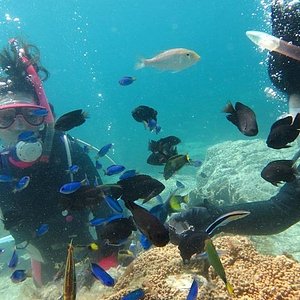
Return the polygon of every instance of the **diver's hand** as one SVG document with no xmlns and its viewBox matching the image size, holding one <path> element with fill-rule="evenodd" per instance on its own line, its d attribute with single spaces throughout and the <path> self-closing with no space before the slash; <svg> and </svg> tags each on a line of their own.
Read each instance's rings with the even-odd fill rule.
<svg viewBox="0 0 300 300">
<path fill-rule="evenodd" d="M 186 210 L 180 213 L 175 215 L 171 218 L 177 222 L 186 222 L 190 225 L 194 226 L 195 230 L 205 230 L 210 224 L 210 223 L 214 221 L 214 216 L 210 213 L 206 207 L 194 207 Z"/>
</svg>

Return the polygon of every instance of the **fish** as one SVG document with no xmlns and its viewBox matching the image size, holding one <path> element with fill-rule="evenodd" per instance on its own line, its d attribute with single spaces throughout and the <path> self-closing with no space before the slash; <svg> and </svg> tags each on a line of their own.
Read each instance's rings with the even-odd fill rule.
<svg viewBox="0 0 300 300">
<path fill-rule="evenodd" d="M 23 190 L 28 186 L 30 181 L 30 177 L 29 176 L 25 176 L 21 178 L 16 184 L 14 190 L 13 188 L 13 193 L 19 192 Z"/>
<path fill-rule="evenodd" d="M 11 274 L 10 278 L 13 283 L 18 283 L 22 282 L 27 278 L 27 274 L 26 270 L 23 270 L 19 269 L 21 270 L 16 270 Z"/>
<path fill-rule="evenodd" d="M 81 181 L 75 181 L 65 184 L 60 188 L 59 192 L 63 194 L 70 194 L 75 192 L 81 188 L 81 187 L 87 183 L 87 180 L 85 179 Z"/>
<path fill-rule="evenodd" d="M 151 153 L 147 159 L 147 163 L 151 165 L 162 165 L 166 163 L 171 156 L 167 156 L 163 154 L 159 153 Z"/>
<path fill-rule="evenodd" d="M 47 233 L 49 229 L 49 225 L 47 224 L 42 224 L 36 229 L 35 233 L 36 237 L 39 237 Z"/>
<path fill-rule="evenodd" d="M 149 211 L 142 207 L 136 204 L 132 201 L 125 201 L 126 207 L 131 211 L 135 224 L 140 231 L 147 237 L 152 244 L 158 247 L 162 247 L 169 243 L 169 233 L 164 225 L 156 216 L 152 215 Z"/>
<path fill-rule="evenodd" d="M 134 201 L 140 199 L 144 199 L 143 203 L 145 203 L 162 192 L 166 187 L 159 181 L 155 179 L 148 175 L 139 174 L 135 176 L 125 179 L 118 181 L 117 185 L 121 186 L 122 190 L 122 194 L 121 198 L 125 201 Z"/>
<path fill-rule="evenodd" d="M 188 155 L 176 155 L 169 158 L 165 165 L 163 175 L 165 180 L 167 180 L 172 177 L 173 174 L 177 171 L 181 169 L 185 164 L 189 163 L 190 158 L 189 157 Z"/>
<path fill-rule="evenodd" d="M 102 226 L 97 229 L 97 233 L 101 238 L 103 240 L 110 244 L 119 244 L 128 239 L 128 238 L 132 233 L 132 232 L 137 230 L 132 217 L 127 218 L 121 217 L 123 218 L 117 218 L 113 220 L 111 220 Z"/>
<path fill-rule="evenodd" d="M 120 175 L 119 180 L 127 179 L 128 178 L 138 175 L 137 171 L 133 169 L 125 171 L 122 175 L 121 173 L 121 177 Z"/>
<path fill-rule="evenodd" d="M 256 136 L 258 133 L 258 127 L 256 119 L 256 116 L 253 110 L 249 107 L 245 105 L 240 102 L 236 102 L 235 107 L 233 107 L 232 103 L 230 102 L 229 101 L 223 110 L 223 112 L 230 114 L 225 117 L 238 128 L 240 132 L 247 136 Z"/>
<path fill-rule="evenodd" d="M 98 280 L 102 282 L 105 286 L 107 286 L 111 287 L 115 285 L 115 280 L 101 267 L 97 264 L 95 263 L 91 263 L 91 272 L 94 277 Z"/>
<path fill-rule="evenodd" d="M 135 258 L 135 256 L 132 251 L 126 250 L 119 250 L 117 256 L 118 261 L 120 265 L 122 265 L 124 267 L 128 266 Z"/>
<path fill-rule="evenodd" d="M 0 183 L 10 183 L 14 181 L 14 180 L 13 176 L 4 174 L 1 174 L 0 177 Z"/>
<path fill-rule="evenodd" d="M 110 166 L 106 168 L 108 169 L 104 170 L 104 174 L 108 176 L 110 176 L 118 174 L 124 171 L 125 169 L 126 168 L 122 165 L 112 165 Z"/>
<path fill-rule="evenodd" d="M 287 144 L 292 142 L 298 137 L 300 130 L 300 113 L 296 114 L 294 121 L 292 116 L 288 116 L 284 118 L 278 120 L 272 125 L 266 142 L 268 147 L 275 149 L 287 148 L 291 146 Z"/>
<path fill-rule="evenodd" d="M 150 164 L 157 164 L 159 165 L 165 163 L 171 157 L 178 154 L 176 145 L 178 145 L 181 141 L 180 139 L 175 136 L 168 136 L 157 141 L 151 140 L 148 145 L 148 150 L 152 152 L 147 161 Z"/>
<path fill-rule="evenodd" d="M 151 248 L 152 244 L 150 240 L 143 234 L 141 234 L 139 241 L 144 250 L 149 250 Z"/>
<path fill-rule="evenodd" d="M 78 172 L 79 168 L 79 166 L 77 165 L 71 165 L 68 170 L 66 170 L 67 173 L 76 174 Z"/>
<path fill-rule="evenodd" d="M 131 292 L 130 292 L 121 298 L 121 300 L 138 300 L 142 299 L 145 295 L 145 293 L 143 289 L 141 288 L 139 288 L 135 290 Z"/>
<path fill-rule="evenodd" d="M 76 274 L 74 258 L 73 254 L 74 250 L 74 248 L 71 241 L 69 245 L 68 246 L 66 262 L 65 267 L 64 281 L 63 288 L 63 299 L 66 300 L 75 300 L 76 298 Z"/>
<path fill-rule="evenodd" d="M 208 255 L 208 260 L 210 264 L 214 269 L 215 271 L 220 277 L 225 284 L 227 290 L 230 295 L 233 295 L 234 293 L 233 287 L 231 285 L 227 280 L 224 268 L 221 262 L 218 254 L 210 238 L 209 238 L 205 240 L 205 244 L 204 248 Z"/>
<path fill-rule="evenodd" d="M 170 49 L 162 52 L 154 57 L 149 59 L 142 59 L 136 64 L 135 69 L 141 69 L 145 67 L 152 67 L 157 69 L 161 71 L 165 71 L 178 72 L 190 67 L 195 64 L 200 60 L 200 57 L 195 51 L 183 48 L 173 48 L 175 49 Z"/>
<path fill-rule="evenodd" d="M 119 84 L 123 86 L 127 86 L 133 83 L 136 79 L 136 77 L 129 76 L 125 76 L 123 77 L 119 80 Z"/>
<path fill-rule="evenodd" d="M 122 187 L 115 184 L 106 184 L 108 185 L 89 186 L 84 185 L 75 191 L 71 193 L 65 193 L 59 200 L 63 210 L 80 210 L 88 208 L 93 208 L 103 201 L 106 195 L 110 195 L 117 200 L 122 194 Z"/>
<path fill-rule="evenodd" d="M 235 211 L 234 211 L 224 214 L 218 218 L 206 228 L 206 232 L 210 237 L 213 232 L 213 231 L 222 226 L 224 226 L 233 221 L 235 221 L 248 216 L 250 213 L 249 211 L 239 210 Z"/>
<path fill-rule="evenodd" d="M 33 109 L 32 114 L 37 116 L 44 117 L 48 115 L 48 110 L 45 108 L 39 108 L 34 110 Z"/>
<path fill-rule="evenodd" d="M 291 182 L 295 180 L 296 180 L 298 173 L 294 160 L 276 160 L 269 163 L 265 166 L 261 172 L 261 177 L 275 186 L 283 182 Z"/>
<path fill-rule="evenodd" d="M 148 124 L 148 122 L 151 120 L 155 120 L 157 123 L 157 114 L 158 114 L 156 110 L 148 106 L 143 105 L 136 107 L 132 112 L 132 117 L 138 122 L 142 122 Z"/>
<path fill-rule="evenodd" d="M 198 281 L 194 278 L 188 294 L 186 300 L 196 300 L 197 298 L 199 285 Z"/>
<path fill-rule="evenodd" d="M 19 257 L 16 251 L 16 248 L 13 252 L 12 256 L 8 264 L 8 267 L 13 269 L 14 268 L 17 266 L 19 259 Z"/>
<path fill-rule="evenodd" d="M 122 213 L 123 211 L 123 209 L 118 202 L 118 201 L 109 195 L 106 195 L 104 198 L 104 199 L 109 207 L 113 210 L 119 213 Z"/>
<path fill-rule="evenodd" d="M 63 115 L 59 118 L 56 121 L 54 126 L 55 130 L 64 131 L 68 131 L 83 124 L 86 120 L 88 117 L 88 113 L 82 110 L 83 109 L 79 109 L 67 113 Z"/>
<path fill-rule="evenodd" d="M 113 145 L 114 144 L 110 143 L 106 145 L 105 145 L 98 151 L 97 155 L 97 159 L 101 157 L 104 157 L 109 151 L 113 146 Z"/>
<path fill-rule="evenodd" d="M 117 219 L 122 219 L 124 218 L 123 214 L 116 214 L 112 215 L 106 218 L 100 218 L 98 217 L 93 219 L 89 221 L 89 225 L 92 226 L 97 226 L 101 225 L 106 224 Z"/>
</svg>

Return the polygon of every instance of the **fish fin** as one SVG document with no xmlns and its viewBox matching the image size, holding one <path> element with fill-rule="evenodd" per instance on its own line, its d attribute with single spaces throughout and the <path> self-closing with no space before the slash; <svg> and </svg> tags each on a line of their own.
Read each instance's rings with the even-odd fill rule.
<svg viewBox="0 0 300 300">
<path fill-rule="evenodd" d="M 234 291 L 232 285 L 228 282 L 224 283 L 226 284 L 226 288 L 229 294 L 232 295 L 234 294 Z"/>
<path fill-rule="evenodd" d="M 141 69 L 145 67 L 145 60 L 146 59 L 143 58 L 139 59 L 139 60 L 135 65 L 135 70 Z"/>
<path fill-rule="evenodd" d="M 222 112 L 227 113 L 234 113 L 235 111 L 235 110 L 231 102 L 229 101 L 223 109 Z"/>
<path fill-rule="evenodd" d="M 299 131 L 300 127 L 300 113 L 297 113 L 297 114 L 294 119 L 293 122 L 292 126 L 296 129 L 298 129 Z"/>
<path fill-rule="evenodd" d="M 271 131 L 275 128 L 279 126 L 286 125 L 291 125 L 293 120 L 292 116 L 287 116 L 287 117 L 277 120 L 271 127 Z"/>
<path fill-rule="evenodd" d="M 228 121 L 229 121 L 235 125 L 239 124 L 237 122 L 237 117 L 234 115 L 227 115 L 226 117 Z"/>
</svg>

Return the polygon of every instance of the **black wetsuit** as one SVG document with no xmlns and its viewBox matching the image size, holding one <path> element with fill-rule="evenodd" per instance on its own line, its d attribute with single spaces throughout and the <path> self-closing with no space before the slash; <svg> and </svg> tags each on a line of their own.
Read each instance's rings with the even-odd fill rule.
<svg viewBox="0 0 300 300">
<path fill-rule="evenodd" d="M 87 245 L 94 241 L 90 233 L 88 222 L 89 210 L 75 211 L 68 212 L 74 218 L 68 222 L 66 218 L 62 213 L 63 210 L 59 200 L 63 195 L 58 191 L 62 185 L 70 182 L 70 176 L 66 170 L 68 169 L 66 149 L 61 137 L 63 133 L 56 133 L 54 137 L 52 150 L 49 163 L 36 163 L 31 167 L 23 169 L 16 168 L 6 162 L 6 156 L 2 156 L 2 165 L 1 174 L 9 174 L 18 179 L 28 175 L 30 179 L 29 185 L 23 190 L 13 194 L 13 184 L 7 183 L 0 183 L 0 206 L 3 216 L 5 229 L 9 230 L 15 240 L 16 245 L 21 243 L 26 245 L 27 242 L 37 248 L 41 255 L 45 265 L 42 278 L 44 283 L 51 279 L 56 271 L 55 264 L 64 262 L 66 260 L 67 248 L 68 243 L 73 239 L 73 244 Z M 100 185 L 101 180 L 97 171 L 88 155 L 83 150 L 74 140 L 70 139 L 70 149 L 72 160 L 72 165 L 79 165 L 79 171 L 74 176 L 74 181 L 81 181 L 87 176 L 91 184 L 93 184 L 96 176 Z M 93 216 L 108 217 L 111 213 L 110 208 L 103 202 L 93 210 Z M 42 224 L 49 224 L 49 231 L 45 234 L 39 237 L 35 236 L 36 229 Z"/>
<path fill-rule="evenodd" d="M 281 232 L 300 221 L 300 181 L 297 180 L 291 183 L 286 183 L 280 190 L 276 196 L 272 197 L 268 200 L 234 205 L 217 207 L 212 205 L 207 204 L 203 206 L 190 209 L 174 217 L 179 221 L 186 221 L 199 230 L 205 230 L 210 223 L 223 214 L 235 210 L 244 210 L 252 212 L 247 217 L 230 223 L 214 232 L 222 231 L 230 233 L 250 235 L 264 235 L 275 234 Z M 295 93 L 300 94 L 300 62 L 275 52 L 271 52 L 269 58 L 269 76 L 274 85 L 280 90 L 288 95 Z M 279 1 L 274 1 L 272 8 L 272 27 L 274 36 L 282 38 L 288 42 L 292 41 L 296 45 L 300 46 L 300 4 L 297 3 L 292 6 L 285 4 L 281 5 Z"/>
</svg>

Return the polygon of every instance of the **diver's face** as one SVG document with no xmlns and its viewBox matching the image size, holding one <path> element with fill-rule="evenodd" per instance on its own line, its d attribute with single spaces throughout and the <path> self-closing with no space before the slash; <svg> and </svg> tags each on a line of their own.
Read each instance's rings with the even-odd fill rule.
<svg viewBox="0 0 300 300">
<path fill-rule="evenodd" d="M 20 133 L 27 131 L 31 131 L 35 133 L 44 128 L 44 117 L 36 114 L 37 108 L 35 107 L 22 107 L 18 107 L 0 108 L 0 138 L 4 146 L 8 146 L 14 144 L 18 141 L 18 137 Z"/>
</svg>

